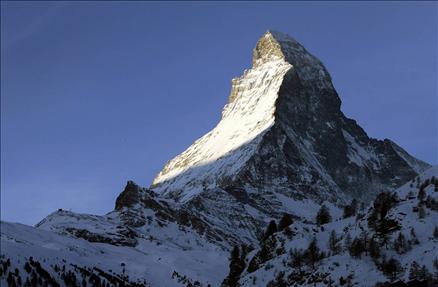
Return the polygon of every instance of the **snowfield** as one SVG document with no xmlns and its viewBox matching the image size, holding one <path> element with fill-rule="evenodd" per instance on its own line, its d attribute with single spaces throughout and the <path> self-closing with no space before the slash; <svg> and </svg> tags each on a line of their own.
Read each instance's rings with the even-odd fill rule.
<svg viewBox="0 0 438 287">
<path fill-rule="evenodd" d="M 181 241 L 185 241 L 185 248 L 178 247 L 173 244 L 161 243 L 155 240 L 142 239 L 136 247 L 118 246 L 101 243 L 94 243 L 64 235 L 59 235 L 53 232 L 16 223 L 1 222 L 1 258 L 10 258 L 12 269 L 19 268 L 21 276 L 28 274 L 24 270 L 24 264 L 30 256 L 41 263 L 48 272 L 59 282 L 63 282 L 61 278 L 54 270 L 53 265 L 65 265 L 68 270 L 74 270 L 72 264 L 84 267 L 97 267 L 107 272 L 111 270 L 122 276 L 124 267 L 131 282 L 146 282 L 145 286 L 186 286 L 171 275 L 175 271 L 186 276 L 191 280 L 200 282 L 204 285 L 218 286 L 225 276 L 227 271 L 227 253 L 215 246 L 203 246 L 197 245 L 202 239 L 193 235 L 185 234 Z M 170 227 L 169 234 L 173 234 L 175 238 L 182 237 L 181 232 Z M 1 278 L 2 286 L 7 286 L 5 276 Z"/>
</svg>

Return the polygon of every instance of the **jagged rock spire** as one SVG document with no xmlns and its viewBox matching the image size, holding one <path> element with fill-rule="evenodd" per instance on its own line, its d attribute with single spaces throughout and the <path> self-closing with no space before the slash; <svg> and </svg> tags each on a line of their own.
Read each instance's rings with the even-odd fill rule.
<svg viewBox="0 0 438 287">
<path fill-rule="evenodd" d="M 256 45 L 256 46 L 253 50 L 253 57 L 252 62 L 254 67 L 268 61 L 275 59 L 284 59 L 285 57 L 283 53 L 282 49 L 279 43 L 270 31 L 267 31 L 259 40 Z"/>
<path fill-rule="evenodd" d="M 226 190 L 230 186 L 244 190 L 257 189 L 262 192 L 273 190 L 287 196 L 312 198 L 316 200 L 344 201 L 354 197 L 366 200 L 372 198 L 379 191 L 396 187 L 429 166 L 406 156 L 403 150 L 385 142 L 370 138 L 356 122 L 345 117 L 340 108 L 341 102 L 324 65 L 293 38 L 280 32 L 268 31 L 258 41 L 253 51 L 253 66 L 240 77 L 234 79 L 229 101 L 224 107 L 221 120 L 215 128 L 197 141 L 184 152 L 169 162 L 154 180 L 152 188 L 158 193 L 184 203 L 206 191 L 215 189 Z"/>
</svg>

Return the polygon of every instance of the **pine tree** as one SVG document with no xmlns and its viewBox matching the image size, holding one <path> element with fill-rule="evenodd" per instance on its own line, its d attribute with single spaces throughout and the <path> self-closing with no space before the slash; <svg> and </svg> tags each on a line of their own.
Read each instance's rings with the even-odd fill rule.
<svg viewBox="0 0 438 287">
<path fill-rule="evenodd" d="M 321 258 L 321 253 L 319 248 L 317 244 L 316 238 L 313 238 L 313 239 L 310 243 L 305 253 L 305 257 L 307 261 L 311 266 L 314 271 L 315 269 L 315 265 Z"/>
<path fill-rule="evenodd" d="M 408 251 L 409 249 L 408 243 L 407 242 L 402 232 L 399 232 L 399 233 L 398 237 L 394 240 L 393 247 L 394 245 L 394 249 L 398 254 L 402 254 Z"/>
<path fill-rule="evenodd" d="M 354 277 L 354 273 L 350 273 L 346 280 L 346 287 L 352 287 L 354 286 L 353 281 Z"/>
<path fill-rule="evenodd" d="M 438 226 L 435 226 L 433 233 L 433 237 L 437 239 L 438 239 Z"/>
<path fill-rule="evenodd" d="M 420 267 L 416 261 L 413 261 L 411 264 L 409 274 L 409 280 L 411 280 L 418 279 L 419 277 L 420 271 Z"/>
<path fill-rule="evenodd" d="M 339 240 L 336 234 L 335 230 L 332 230 L 330 234 L 329 241 L 329 248 L 332 252 L 334 254 L 338 254 L 340 251 Z"/>
<path fill-rule="evenodd" d="M 359 238 L 355 238 L 352 243 L 349 250 L 350 251 L 350 255 L 353 257 L 361 258 L 362 253 L 365 251 L 365 247 L 363 241 Z"/>
<path fill-rule="evenodd" d="M 348 251 L 350 248 L 352 243 L 352 239 L 350 234 L 348 232 L 344 240 L 344 249 Z"/>
<path fill-rule="evenodd" d="M 290 266 L 293 268 L 298 269 L 298 271 L 301 271 L 301 269 L 304 263 L 304 256 L 302 251 L 297 249 L 292 249 L 294 250 L 290 250 L 290 258 L 291 256 Z"/>
<path fill-rule="evenodd" d="M 391 209 L 397 204 L 399 200 L 397 195 L 395 193 L 383 192 L 376 197 L 373 203 L 372 211 L 368 218 L 368 226 L 381 233 L 388 233 L 390 229 L 394 227 L 397 223 L 392 220 L 386 218 L 386 216 Z"/>
<path fill-rule="evenodd" d="M 254 255 L 249 263 L 248 268 L 248 272 L 252 272 L 260 268 L 260 265 L 269 260 L 273 258 L 275 255 L 274 251 L 277 244 L 276 236 L 272 236 L 261 242 L 261 247 L 259 251 Z"/>
<path fill-rule="evenodd" d="M 428 277 L 429 273 L 425 265 L 423 265 L 419 270 L 418 277 L 417 279 L 421 281 L 422 280 L 426 280 Z"/>
<path fill-rule="evenodd" d="M 240 251 L 239 246 L 234 246 L 233 250 L 231 250 L 230 261 L 230 266 L 229 264 L 230 271 L 228 275 L 224 280 L 222 283 L 223 286 L 231 287 L 235 287 L 239 286 L 239 280 L 240 276 L 245 268 L 245 262 L 244 258 L 242 258 Z"/>
<path fill-rule="evenodd" d="M 267 228 L 263 238 L 265 240 L 275 233 L 276 233 L 278 229 L 277 230 L 277 226 L 275 220 L 271 220 Z"/>
<path fill-rule="evenodd" d="M 293 220 L 291 215 L 287 213 L 284 213 L 280 221 L 279 222 L 278 226 L 278 230 L 281 231 L 283 230 L 290 225 L 293 224 Z"/>
<path fill-rule="evenodd" d="M 32 272 L 31 271 L 31 267 L 29 263 L 27 261 L 24 266 L 24 270 L 28 273 Z"/>
<path fill-rule="evenodd" d="M 368 246 L 369 252 L 369 253 L 371 257 L 374 261 L 375 263 L 380 257 L 380 248 L 379 244 L 376 239 L 375 237 L 372 237 L 369 242 L 369 248 Z"/>
<path fill-rule="evenodd" d="M 410 232 L 411 238 L 410 240 L 411 244 L 415 244 L 413 245 L 419 244 L 419 241 L 416 235 L 415 229 L 412 227 L 411 226 Z"/>
<path fill-rule="evenodd" d="M 435 269 L 434 275 L 434 279 L 436 282 L 437 284 L 438 282 L 438 257 L 434 259 L 433 264 L 433 265 Z"/>
<path fill-rule="evenodd" d="M 395 281 L 398 277 L 399 278 L 403 271 L 403 269 L 401 266 L 400 262 L 394 258 L 392 258 L 388 261 L 383 262 L 382 266 L 382 270 L 385 275 L 389 277 L 391 281 Z"/>
<path fill-rule="evenodd" d="M 420 201 L 424 201 L 424 200 L 426 196 L 425 188 L 422 185 L 419 189 L 418 194 L 418 198 Z"/>
<path fill-rule="evenodd" d="M 324 205 L 323 204 L 318 212 L 316 217 L 316 221 L 318 225 L 322 225 L 330 222 L 331 220 L 331 216 L 328 208 Z"/>
<path fill-rule="evenodd" d="M 12 287 L 16 286 L 15 280 L 11 272 L 9 272 L 7 278 L 7 280 L 8 286 Z"/>
<path fill-rule="evenodd" d="M 350 204 L 345 206 L 344 208 L 343 217 L 346 218 L 356 215 L 357 211 L 357 207 L 358 203 L 356 199 L 353 199 Z"/>
<path fill-rule="evenodd" d="M 421 219 L 425 218 L 426 214 L 424 207 L 421 205 L 418 210 L 418 214 L 420 219 Z"/>
<path fill-rule="evenodd" d="M 363 250 L 365 253 L 365 255 L 369 255 L 366 253 L 368 252 L 367 248 L 368 244 L 368 233 L 364 230 L 363 230 L 360 235 L 360 239 L 362 243 L 363 249 Z"/>
</svg>

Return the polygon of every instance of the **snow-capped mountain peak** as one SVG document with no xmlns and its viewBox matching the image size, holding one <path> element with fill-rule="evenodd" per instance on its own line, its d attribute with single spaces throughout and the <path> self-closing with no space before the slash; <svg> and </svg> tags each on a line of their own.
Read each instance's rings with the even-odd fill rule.
<svg viewBox="0 0 438 287">
<path fill-rule="evenodd" d="M 333 202 L 346 200 L 353 196 L 367 201 L 375 195 L 375 187 L 393 189 L 429 166 L 414 158 L 394 144 L 369 138 L 356 122 L 345 117 L 340 109 L 341 102 L 332 84 L 330 75 L 321 62 L 293 38 L 280 32 L 268 31 L 258 41 L 253 51 L 253 66 L 240 77 L 232 79 L 232 87 L 228 102 L 223 109 L 221 120 L 214 129 L 196 141 L 180 155 L 169 161 L 153 182 L 152 189 L 163 196 L 185 203 L 205 191 L 232 185 L 248 190 L 259 188 L 282 192 L 287 189 L 286 197 L 311 197 L 315 199 L 327 198 Z M 396 166 L 401 169 L 401 174 L 387 169 L 389 162 L 396 162 Z M 303 193 L 300 186 L 310 187 L 310 191 Z M 347 192 L 343 197 L 338 195 Z"/>
</svg>

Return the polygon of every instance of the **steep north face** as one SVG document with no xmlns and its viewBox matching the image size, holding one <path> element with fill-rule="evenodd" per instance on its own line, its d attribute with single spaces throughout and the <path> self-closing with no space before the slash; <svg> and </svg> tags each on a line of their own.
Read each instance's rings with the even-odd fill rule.
<svg viewBox="0 0 438 287">
<path fill-rule="evenodd" d="M 202 194 L 214 190 L 221 190 L 233 195 L 240 202 L 245 202 L 259 210 L 259 202 L 272 199 L 276 210 L 292 210 L 276 200 L 276 195 L 296 200 L 308 198 L 319 202 L 327 200 L 335 204 L 344 202 L 352 197 L 368 202 L 380 191 L 394 189 L 426 169 L 429 165 L 412 157 L 408 153 L 388 139 L 381 141 L 369 137 L 355 121 L 346 117 L 340 109 L 341 102 L 333 85 L 329 74 L 321 62 L 290 36 L 277 32 L 268 31 L 259 40 L 253 52 L 253 66 L 240 77 L 232 80 L 232 89 L 229 99 L 222 112 L 222 119 L 214 129 L 199 139 L 184 152 L 169 162 L 155 179 L 151 188 L 161 196 L 183 204 Z"/>
</svg>

